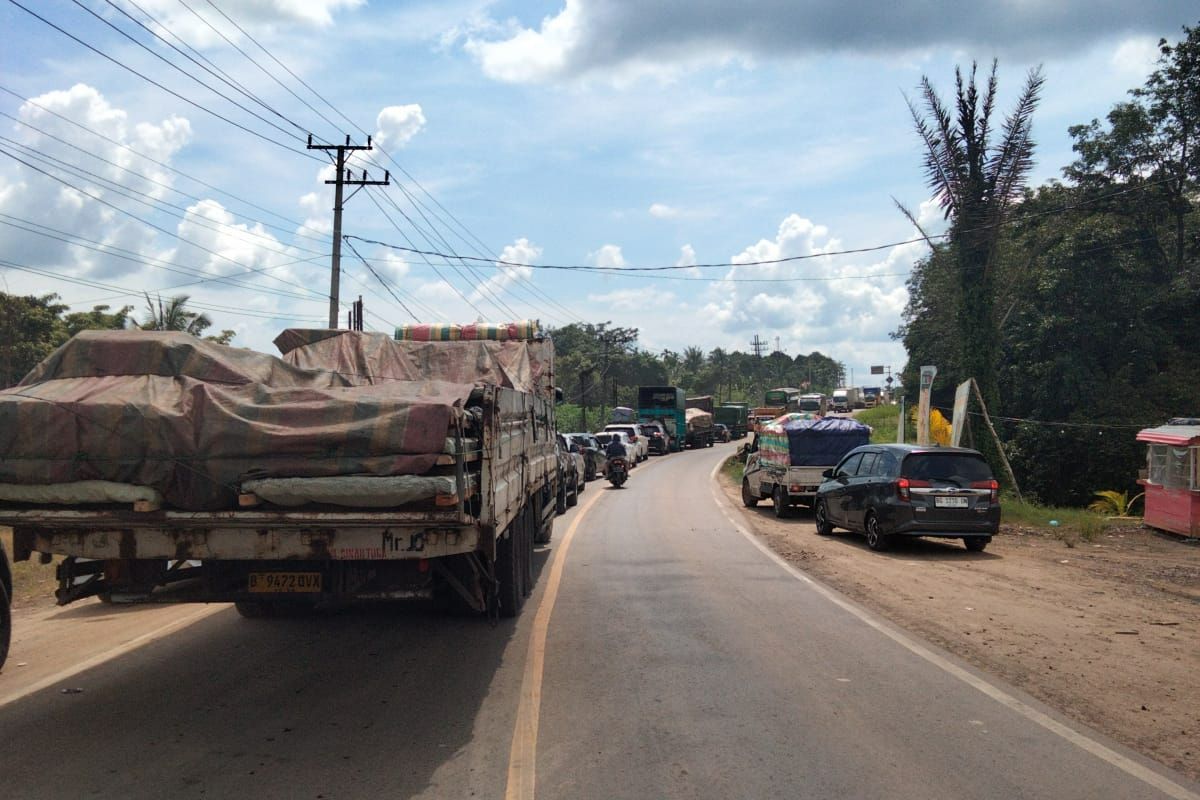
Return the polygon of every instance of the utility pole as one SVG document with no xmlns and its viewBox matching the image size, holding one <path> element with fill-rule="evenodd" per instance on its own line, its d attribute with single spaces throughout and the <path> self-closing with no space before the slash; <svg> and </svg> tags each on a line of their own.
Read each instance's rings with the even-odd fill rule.
<svg viewBox="0 0 1200 800">
<path fill-rule="evenodd" d="M 313 150 L 336 151 L 334 180 L 326 180 L 325 184 L 335 185 L 334 217 L 332 251 L 329 320 L 329 328 L 334 329 L 338 327 L 340 279 L 340 262 L 342 237 L 341 228 L 342 212 L 344 204 L 343 189 L 346 185 L 357 186 L 351 197 L 363 186 L 372 185 L 389 185 L 390 173 L 386 171 L 384 180 L 380 181 L 368 180 L 367 171 L 363 170 L 361 179 L 355 179 L 352 172 L 346 169 L 347 152 L 373 149 L 370 136 L 367 137 L 367 144 L 363 146 L 351 145 L 349 134 L 344 145 L 314 145 L 310 133 L 308 137 L 307 149 Z"/>
<path fill-rule="evenodd" d="M 756 333 L 751 343 L 752 348 L 755 356 L 761 358 L 764 350 L 766 346 L 766 342 Z"/>
</svg>

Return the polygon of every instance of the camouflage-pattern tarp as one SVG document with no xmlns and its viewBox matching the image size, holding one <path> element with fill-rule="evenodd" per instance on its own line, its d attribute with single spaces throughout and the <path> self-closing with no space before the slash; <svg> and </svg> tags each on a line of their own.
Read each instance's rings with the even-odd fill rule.
<svg viewBox="0 0 1200 800">
<path fill-rule="evenodd" d="M 103 480 L 153 487 L 175 508 L 207 510 L 233 507 L 240 482 L 247 478 L 419 474 L 433 467 L 475 384 L 464 379 L 471 368 L 443 369 L 444 377 L 412 372 L 421 379 L 371 382 L 356 372 L 325 366 L 315 356 L 294 364 L 273 356 L 207 342 L 186 334 L 136 331 L 95 331 L 78 334 L 35 368 L 19 385 L 0 392 L 0 482 L 27 485 Z M 366 358 L 361 371 L 369 374 L 377 368 Z"/>
</svg>

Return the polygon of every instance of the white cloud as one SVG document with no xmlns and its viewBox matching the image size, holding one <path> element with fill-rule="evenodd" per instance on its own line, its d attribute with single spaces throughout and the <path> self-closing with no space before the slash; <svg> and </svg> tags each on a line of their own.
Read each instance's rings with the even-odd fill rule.
<svg viewBox="0 0 1200 800">
<path fill-rule="evenodd" d="M 611 244 L 605 244 L 598 250 L 589 254 L 588 259 L 595 267 L 610 268 L 619 268 L 627 265 L 620 246 Z"/>
<path fill-rule="evenodd" d="M 665 204 L 659 203 L 654 203 L 649 207 L 648 211 L 651 216 L 662 219 L 669 219 L 678 217 L 680 214 L 679 210 Z"/>
<path fill-rule="evenodd" d="M 532 279 L 535 270 L 530 266 L 524 266 L 536 263 L 542 254 L 542 249 L 523 237 L 502 249 L 498 260 L 522 266 L 497 265 L 496 273 L 484 281 L 471 296 L 473 303 L 485 298 L 493 298 L 501 296 L 506 288 L 519 281 L 528 281 Z"/>
<path fill-rule="evenodd" d="M 1155 67 L 1160 54 L 1156 38 L 1148 36 L 1132 37 L 1122 42 L 1114 49 L 1110 62 L 1116 71 L 1130 82 L 1141 82 Z"/>
<path fill-rule="evenodd" d="M 936 46 L 975 49 L 982 46 L 999 53 L 1068 52 L 1098 38 L 1175 29 L 1179 19 L 1194 18 L 1193 3 L 1188 0 L 1167 0 L 1135 7 L 1122 0 L 1069 0 L 1055 3 L 1017 2 L 973 5 L 968 12 L 947 16 L 938 4 L 899 4 L 885 0 L 836 6 L 817 0 L 692 0 L 684 11 L 675 3 L 631 3 L 626 0 L 566 0 L 557 14 L 543 17 L 535 27 L 477 17 L 455 32 L 488 77 L 504 82 L 535 83 L 595 75 L 618 81 L 645 75 L 669 81 L 685 70 L 734 62 L 747 66 L 762 57 L 793 57 L 843 51 L 895 54 L 919 51 Z"/>
<path fill-rule="evenodd" d="M 327 28 L 333 24 L 335 14 L 341 11 L 355 9 L 365 4 L 366 0 L 242 0 L 224 9 L 240 26 L 253 34 L 267 32 L 282 26 L 300 26 L 318 29 Z M 193 46 L 204 48 L 226 46 L 223 36 L 236 43 L 245 37 L 221 15 L 200 4 L 195 15 L 183 7 L 175 0 L 143 0 L 138 4 L 155 18 L 170 33 L 162 32 L 166 38 L 171 38 L 171 33 L 176 34 Z"/>
<path fill-rule="evenodd" d="M 426 119 L 419 104 L 409 104 L 385 107 L 378 114 L 376 123 L 377 129 L 373 139 L 384 149 L 403 147 L 426 125 Z"/>
</svg>

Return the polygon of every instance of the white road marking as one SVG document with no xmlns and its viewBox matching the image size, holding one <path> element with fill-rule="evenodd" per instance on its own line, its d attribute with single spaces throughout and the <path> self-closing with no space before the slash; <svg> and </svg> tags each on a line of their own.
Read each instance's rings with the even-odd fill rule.
<svg viewBox="0 0 1200 800">
<path fill-rule="evenodd" d="M 14 690 L 6 694 L 0 695 L 0 707 L 59 683 L 75 675 L 123 655 L 151 642 L 164 637 L 213 614 L 226 610 L 228 605 L 214 604 L 207 605 L 196 611 L 93 656 L 26 686 Z"/>
<path fill-rule="evenodd" d="M 998 687 L 958 666 L 901 632 L 893 629 L 871 614 L 854 605 L 834 591 L 815 582 L 772 550 L 738 523 L 728 509 L 729 504 L 720 494 L 716 478 L 725 460 L 721 459 L 710 473 L 710 489 L 712 497 L 735 530 L 769 558 L 795 578 L 808 584 L 822 596 L 914 654 L 1015 712 L 1135 778 L 1140 780 L 1176 800 L 1200 800 L 1200 796 L 1166 777 L 1096 741 L 1021 701 Z"/>
</svg>

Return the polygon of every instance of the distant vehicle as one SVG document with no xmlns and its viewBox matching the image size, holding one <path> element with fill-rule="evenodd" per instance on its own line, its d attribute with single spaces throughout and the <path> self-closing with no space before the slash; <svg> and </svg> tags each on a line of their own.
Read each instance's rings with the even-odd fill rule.
<svg viewBox="0 0 1200 800">
<path fill-rule="evenodd" d="M 11 606 L 13 587 L 12 573 L 7 556 L 2 544 L 0 544 L 0 668 L 2 668 L 6 660 L 10 646 L 12 621 L 11 616 Z"/>
<path fill-rule="evenodd" d="M 880 387 L 864 387 L 862 391 L 863 399 L 864 408 L 872 408 L 882 403 L 882 391 Z"/>
<path fill-rule="evenodd" d="M 637 460 L 634 455 L 637 451 L 637 447 L 630 439 L 628 433 L 621 431 L 610 431 L 606 430 L 593 435 L 605 450 L 614 436 L 618 437 L 621 441 L 626 450 L 628 457 L 628 468 L 632 470 L 637 464 Z"/>
<path fill-rule="evenodd" d="M 861 393 L 858 387 L 844 387 L 835 389 L 830 402 L 830 409 L 835 412 L 845 413 L 857 408 L 862 407 Z"/>
<path fill-rule="evenodd" d="M 982 552 L 999 529 L 1001 511 L 998 495 L 999 486 L 982 454 L 968 448 L 932 447 L 903 444 L 881 444 L 855 448 L 827 473 L 819 489 L 813 513 L 818 534 L 827 535 L 836 527 L 864 533 L 871 550 L 885 550 L 896 536 L 961 538 L 969 551 Z"/>
<path fill-rule="evenodd" d="M 799 410 L 800 389 L 792 387 L 780 387 L 766 391 L 764 398 L 763 407 L 781 407 L 785 410 L 782 413 L 794 412 Z"/>
<path fill-rule="evenodd" d="M 715 441 L 728 442 L 732 441 L 732 434 L 729 428 L 725 425 L 721 423 L 714 423 L 714 437 Z"/>
<path fill-rule="evenodd" d="M 716 408 L 714 412 L 715 421 L 728 427 L 731 433 L 732 438 L 737 439 L 745 437 L 749 429 L 749 406 L 744 403 L 727 403 Z"/>
<path fill-rule="evenodd" d="M 714 397 L 705 395 L 707 396 L 686 397 L 686 408 L 696 408 L 712 414 L 714 410 Z"/>
<path fill-rule="evenodd" d="M 587 469 L 585 481 L 597 477 L 603 477 L 607 461 L 603 448 L 592 434 L 584 432 L 565 433 L 569 440 L 578 445 L 582 451 Z"/>
<path fill-rule="evenodd" d="M 572 453 L 565 437 L 560 434 L 557 437 L 557 448 L 559 468 L 558 490 L 556 500 L 556 510 L 558 514 L 565 514 L 568 508 L 577 504 L 581 481 L 579 463 L 576 459 L 577 453 Z"/>
<path fill-rule="evenodd" d="M 637 415 L 639 420 L 646 422 L 658 421 L 664 426 L 670 441 L 670 450 L 675 453 L 682 449 L 686 426 L 684 389 L 672 386 L 641 386 L 638 390 L 638 402 Z"/>
<path fill-rule="evenodd" d="M 830 466 L 838 464 L 843 455 L 869 441 L 870 427 L 851 419 L 835 417 L 812 419 L 783 417 L 762 427 L 747 449 L 741 492 L 743 504 L 748 507 L 756 506 L 761 499 L 772 500 L 776 517 L 787 517 L 795 504 L 812 504 L 824 479 L 823 474 Z"/>
<path fill-rule="evenodd" d="M 611 409 L 609 423 L 629 423 L 636 422 L 637 418 L 637 414 L 635 410 L 628 407 L 618 406 Z"/>
<path fill-rule="evenodd" d="M 639 423 L 638 427 L 641 434 L 647 438 L 648 451 L 660 455 L 664 455 L 670 451 L 670 438 L 661 422 L 649 422 L 647 423 Z"/>
<path fill-rule="evenodd" d="M 799 402 L 799 412 L 819 414 L 825 415 L 828 411 L 828 404 L 827 399 L 824 394 L 818 393 L 810 393 L 801 395 Z"/>
<path fill-rule="evenodd" d="M 713 446 L 713 415 L 699 408 L 690 408 L 685 411 L 686 419 L 686 431 L 685 440 L 686 446 L 694 448 Z"/>
<path fill-rule="evenodd" d="M 576 464 L 579 481 L 579 490 L 584 492 L 586 482 L 591 479 L 592 474 L 588 470 L 588 458 L 584 449 L 584 445 L 575 440 L 568 434 L 558 434 L 564 438 L 570 452 Z"/>
<path fill-rule="evenodd" d="M 605 427 L 604 431 L 620 431 L 626 433 L 630 442 L 634 445 L 635 451 L 630 453 L 630 458 L 638 462 L 647 460 L 649 453 L 649 446 L 648 437 L 642 435 L 638 424 L 632 423 L 630 424 L 610 424 Z"/>
</svg>

